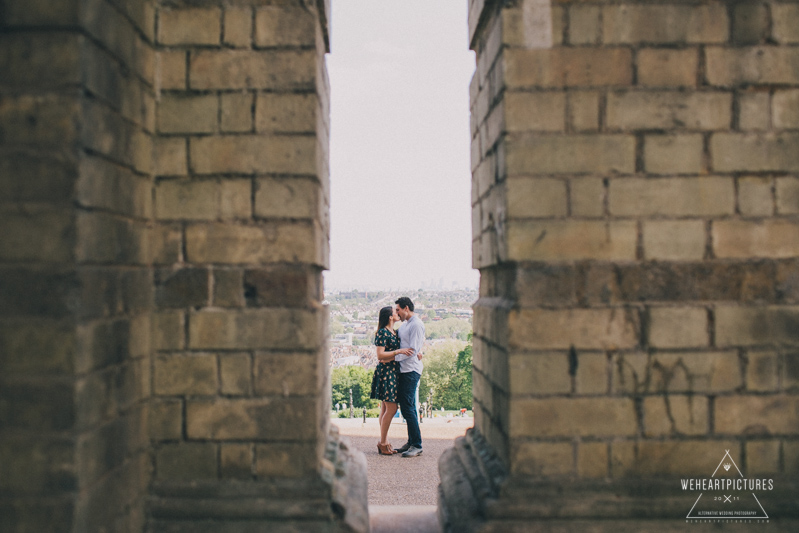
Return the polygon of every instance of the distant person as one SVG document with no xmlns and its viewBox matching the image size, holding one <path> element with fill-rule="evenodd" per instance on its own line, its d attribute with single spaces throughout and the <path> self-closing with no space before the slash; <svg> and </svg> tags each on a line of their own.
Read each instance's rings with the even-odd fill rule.
<svg viewBox="0 0 799 533">
<path fill-rule="evenodd" d="M 423 369 L 421 354 L 425 337 L 425 328 L 423 322 L 414 312 L 414 305 L 410 298 L 402 297 L 395 301 L 395 312 L 403 322 L 398 331 L 401 349 L 411 349 L 411 353 L 407 355 L 398 355 L 394 358 L 400 365 L 398 397 L 400 408 L 407 425 L 408 440 L 401 448 L 397 449 L 397 453 L 402 453 L 402 457 L 415 457 L 422 454 L 422 441 L 418 419 L 418 412 L 416 406 L 416 392 Z"/>
<path fill-rule="evenodd" d="M 396 453 L 387 439 L 389 427 L 398 407 L 398 384 L 400 365 L 394 360 L 396 356 L 412 354 L 412 349 L 400 349 L 400 341 L 394 330 L 394 324 L 400 320 L 395 310 L 391 305 L 380 309 L 378 320 L 378 328 L 375 334 L 374 343 L 376 347 L 378 362 L 373 378 L 370 397 L 374 399 L 381 400 L 379 420 L 380 430 L 380 439 L 377 445 L 379 453 L 383 455 L 391 455 Z"/>
</svg>

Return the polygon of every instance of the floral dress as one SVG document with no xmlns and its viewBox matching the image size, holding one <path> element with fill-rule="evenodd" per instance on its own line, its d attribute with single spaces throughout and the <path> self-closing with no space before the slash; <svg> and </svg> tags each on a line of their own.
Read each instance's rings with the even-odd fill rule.
<svg viewBox="0 0 799 533">
<path fill-rule="evenodd" d="M 378 362 L 373 378 L 370 398 L 395 403 L 398 401 L 398 387 L 399 363 L 395 361 Z M 400 339 L 393 333 L 382 327 L 376 334 L 374 342 L 375 346 L 383 346 L 386 351 L 393 351 L 400 348 Z"/>
</svg>

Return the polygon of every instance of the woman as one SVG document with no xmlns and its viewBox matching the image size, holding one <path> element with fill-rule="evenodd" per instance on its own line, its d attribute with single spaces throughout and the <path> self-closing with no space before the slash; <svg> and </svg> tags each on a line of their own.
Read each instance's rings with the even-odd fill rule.
<svg viewBox="0 0 799 533">
<path fill-rule="evenodd" d="M 397 354 L 411 355 L 412 349 L 400 349 L 400 341 L 393 328 L 394 323 L 400 320 L 392 306 L 382 307 L 379 313 L 378 328 L 375 334 L 374 343 L 376 347 L 378 362 L 373 378 L 370 398 L 381 400 L 379 420 L 380 430 L 380 440 L 377 445 L 379 453 L 383 455 L 391 455 L 395 453 L 387 439 L 388 431 L 393 417 L 397 410 L 399 363 L 393 360 Z"/>
</svg>

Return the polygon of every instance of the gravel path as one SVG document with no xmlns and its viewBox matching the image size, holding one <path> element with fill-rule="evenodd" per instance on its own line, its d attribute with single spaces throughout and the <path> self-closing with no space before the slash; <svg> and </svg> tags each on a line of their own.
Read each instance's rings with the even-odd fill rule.
<svg viewBox="0 0 799 533">
<path fill-rule="evenodd" d="M 378 454 L 376 444 L 379 439 L 379 430 L 376 418 L 372 418 L 363 423 L 362 419 L 333 419 L 332 422 L 339 427 L 340 434 L 348 437 L 353 445 L 367 456 L 369 487 L 369 505 L 437 505 L 437 494 L 439 481 L 438 468 L 438 460 L 442 452 L 453 445 L 454 439 L 464 434 L 473 424 L 473 418 L 455 418 L 451 419 L 437 418 L 427 419 L 420 425 L 423 442 L 423 455 L 413 458 L 403 458 L 398 455 L 384 456 Z M 397 449 L 407 441 L 407 430 L 405 424 L 395 419 L 389 431 L 389 440 Z"/>
</svg>

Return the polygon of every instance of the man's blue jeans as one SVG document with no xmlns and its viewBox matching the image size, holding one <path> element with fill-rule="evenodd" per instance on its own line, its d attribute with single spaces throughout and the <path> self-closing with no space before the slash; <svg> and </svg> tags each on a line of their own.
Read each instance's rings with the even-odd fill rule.
<svg viewBox="0 0 799 533">
<path fill-rule="evenodd" d="M 399 376 L 398 388 L 399 404 L 402 415 L 406 419 L 408 434 L 408 443 L 412 446 L 422 448 L 422 442 L 418 419 L 418 413 L 416 408 L 415 397 L 417 387 L 421 376 L 419 373 L 411 371 L 406 373 L 400 373 Z"/>
</svg>

